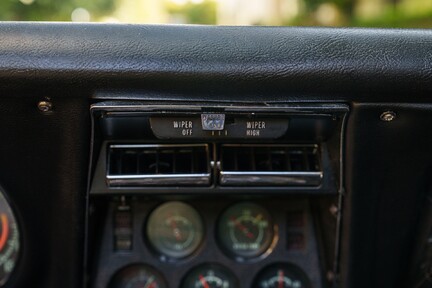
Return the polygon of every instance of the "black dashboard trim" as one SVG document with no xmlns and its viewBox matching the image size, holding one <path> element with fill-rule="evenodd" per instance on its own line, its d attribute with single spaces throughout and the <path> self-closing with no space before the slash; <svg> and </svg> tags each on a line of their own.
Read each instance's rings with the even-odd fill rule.
<svg viewBox="0 0 432 288">
<path fill-rule="evenodd" d="M 184 100 L 210 96 L 229 100 L 254 101 L 307 100 L 300 97 L 309 94 L 315 101 L 366 100 L 395 101 L 397 96 L 409 92 L 409 97 L 397 97 L 405 101 L 428 100 L 432 87 L 432 65 L 430 60 L 432 48 L 432 30 L 343 29 L 323 28 L 180 26 L 92 24 L 45 23 L 31 22 L 4 22 L 0 28 L 0 84 L 19 90 L 24 79 L 30 85 L 42 87 L 56 83 L 69 87 L 82 87 L 112 89 L 113 93 L 126 87 L 167 93 L 175 100 L 182 95 Z M 144 99 L 143 95 L 137 92 L 132 98 Z M 273 96 L 268 95 L 268 90 L 273 90 Z"/>
</svg>

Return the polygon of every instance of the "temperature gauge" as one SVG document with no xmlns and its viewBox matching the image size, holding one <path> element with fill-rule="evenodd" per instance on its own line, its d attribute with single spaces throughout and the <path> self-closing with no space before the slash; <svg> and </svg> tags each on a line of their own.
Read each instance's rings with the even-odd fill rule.
<svg viewBox="0 0 432 288">
<path fill-rule="evenodd" d="M 222 215 L 218 224 L 218 235 L 221 246 L 230 254 L 238 258 L 251 258 L 259 256 L 268 251 L 274 239 L 274 227 L 269 213 L 262 207 L 256 204 L 247 202 L 235 205 L 226 210 Z"/>
<path fill-rule="evenodd" d="M 232 273 L 228 270 L 222 266 L 215 264 L 207 264 L 197 267 L 188 273 L 182 284 L 181 288 L 235 288 L 239 287 L 238 281 Z"/>
<path fill-rule="evenodd" d="M 284 263 L 279 263 L 270 266 L 266 268 L 258 274 L 257 278 L 255 279 L 253 287 L 256 288 L 311 288 L 310 282 L 306 274 L 298 267 L 292 264 Z"/>
<path fill-rule="evenodd" d="M 153 268 L 147 265 L 135 264 L 122 269 L 114 275 L 108 287 L 111 288 L 167 288 L 166 282 L 160 274 Z"/>
<path fill-rule="evenodd" d="M 200 216 L 196 210 L 189 205 L 182 202 L 169 202 L 160 206 L 153 211 L 149 217 L 146 232 L 151 245 L 160 253 L 163 255 L 174 258 L 181 258 L 189 256 L 198 248 L 202 241 L 203 237 L 203 223 Z"/>
</svg>

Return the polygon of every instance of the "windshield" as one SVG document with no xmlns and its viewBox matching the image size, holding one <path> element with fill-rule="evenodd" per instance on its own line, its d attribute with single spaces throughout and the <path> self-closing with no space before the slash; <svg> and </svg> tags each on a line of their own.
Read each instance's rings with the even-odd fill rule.
<svg viewBox="0 0 432 288">
<path fill-rule="evenodd" d="M 91 0 L 0 0 L 0 21 L 59 21 L 92 22 L 142 23 L 157 24 L 204 24 L 227 25 L 303 26 L 342 26 L 371 27 L 418 27 L 427 28 L 432 26 L 432 0 L 427 0 Z"/>
</svg>

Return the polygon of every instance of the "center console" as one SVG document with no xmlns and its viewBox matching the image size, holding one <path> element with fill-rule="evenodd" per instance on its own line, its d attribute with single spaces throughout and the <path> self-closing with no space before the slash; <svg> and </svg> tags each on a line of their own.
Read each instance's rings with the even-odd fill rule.
<svg viewBox="0 0 432 288">
<path fill-rule="evenodd" d="M 339 243 L 343 189 L 343 146 L 344 124 L 349 107 L 341 104 L 288 104 L 260 105 L 159 102 L 105 102 L 94 103 L 91 109 L 92 121 L 92 154 L 87 243 L 87 270 L 90 287 L 294 287 L 327 287 L 338 279 Z"/>
</svg>

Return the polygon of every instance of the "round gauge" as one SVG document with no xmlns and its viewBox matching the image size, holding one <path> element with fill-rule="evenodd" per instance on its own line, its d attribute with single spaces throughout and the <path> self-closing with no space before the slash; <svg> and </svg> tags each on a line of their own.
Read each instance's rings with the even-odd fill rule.
<svg viewBox="0 0 432 288">
<path fill-rule="evenodd" d="M 140 264 L 135 264 L 122 269 L 115 274 L 113 278 L 112 278 L 108 287 L 111 288 L 167 288 L 167 285 L 160 273 L 153 268 L 149 266 Z"/>
<path fill-rule="evenodd" d="M 231 271 L 220 265 L 216 264 L 205 264 L 195 268 L 188 273 L 182 284 L 181 288 L 235 288 L 239 287 L 238 281 Z"/>
<path fill-rule="evenodd" d="M 19 249 L 19 233 L 17 223 L 12 211 L 6 199 L 0 189 L 0 286 L 3 286 L 8 280 L 16 265 L 18 259 Z"/>
<path fill-rule="evenodd" d="M 292 264 L 284 263 L 277 263 L 269 266 L 260 272 L 254 282 L 253 288 L 311 288 L 310 282 L 306 274 L 298 267 Z"/>
<path fill-rule="evenodd" d="M 146 232 L 150 243 L 160 254 L 177 259 L 185 257 L 190 255 L 197 250 L 202 241 L 204 229 L 202 219 L 196 210 L 189 205 L 182 202 L 167 202 L 154 210 L 149 217 Z"/>
<path fill-rule="evenodd" d="M 218 234 L 220 245 L 230 254 L 238 258 L 253 258 L 261 255 L 267 251 L 272 243 L 274 238 L 274 228 L 269 212 L 262 207 L 253 203 L 246 202 L 232 206 L 221 215 L 218 225 Z"/>
</svg>

